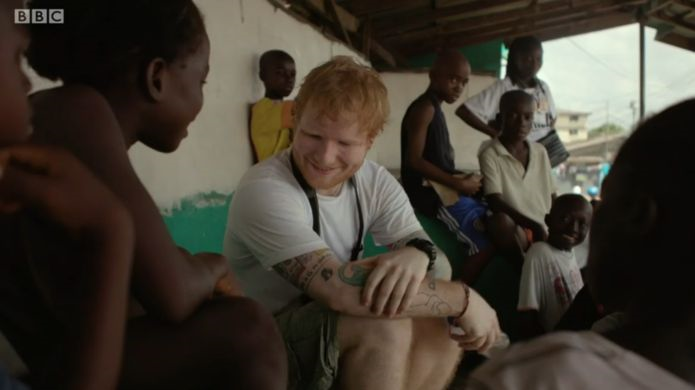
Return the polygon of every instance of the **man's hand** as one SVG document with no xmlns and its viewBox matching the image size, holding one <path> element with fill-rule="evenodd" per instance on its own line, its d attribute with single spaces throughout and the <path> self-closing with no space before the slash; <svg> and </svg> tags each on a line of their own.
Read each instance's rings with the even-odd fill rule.
<svg viewBox="0 0 695 390">
<path fill-rule="evenodd" d="M 455 190 L 461 194 L 463 194 L 467 196 L 471 196 L 478 192 L 481 189 L 483 176 L 471 173 L 462 178 L 458 180 Z"/>
<path fill-rule="evenodd" d="M 375 262 L 375 267 L 369 276 L 362 291 L 362 303 L 371 307 L 373 313 L 378 315 L 385 314 L 392 316 L 408 308 L 426 275 L 429 259 L 423 252 L 411 247 L 407 247 L 378 256 Z"/>
<path fill-rule="evenodd" d="M 464 350 L 476 350 L 480 352 L 485 352 L 491 347 L 500 336 L 501 332 L 496 313 L 480 295 L 472 289 L 470 290 L 467 307 L 463 316 L 455 319 L 453 323 L 464 331 L 462 335 L 451 334 L 451 336 Z"/>
</svg>

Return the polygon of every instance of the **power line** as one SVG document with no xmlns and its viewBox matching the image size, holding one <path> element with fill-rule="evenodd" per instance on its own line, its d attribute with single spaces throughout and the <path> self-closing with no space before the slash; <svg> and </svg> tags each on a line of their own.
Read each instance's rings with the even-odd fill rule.
<svg viewBox="0 0 695 390">
<path fill-rule="evenodd" d="M 628 76 L 622 72 L 617 70 L 608 64 L 585 49 L 571 38 L 567 38 L 569 42 L 596 62 L 618 75 L 622 77 L 631 81 L 635 81 L 636 77 L 632 77 Z"/>
</svg>

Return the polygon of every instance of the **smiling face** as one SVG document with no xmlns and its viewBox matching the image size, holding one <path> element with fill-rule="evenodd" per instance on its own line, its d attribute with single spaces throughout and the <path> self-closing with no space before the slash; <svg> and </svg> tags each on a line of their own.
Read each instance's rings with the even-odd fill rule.
<svg viewBox="0 0 695 390">
<path fill-rule="evenodd" d="M 368 132 L 362 130 L 355 114 L 343 114 L 334 119 L 321 115 L 309 102 L 298 121 L 294 136 L 292 148 L 292 157 L 307 183 L 320 194 L 332 196 L 338 193 L 343 183 L 349 179 L 361 167 L 372 144 L 373 140 L 369 138 Z"/>
<path fill-rule="evenodd" d="M 586 237 L 591 223 L 592 213 L 591 205 L 580 195 L 563 195 L 555 200 L 551 213 L 547 215 L 546 220 L 549 230 L 548 242 L 552 245 L 559 249 L 569 250 L 573 247 L 582 243 Z"/>
</svg>

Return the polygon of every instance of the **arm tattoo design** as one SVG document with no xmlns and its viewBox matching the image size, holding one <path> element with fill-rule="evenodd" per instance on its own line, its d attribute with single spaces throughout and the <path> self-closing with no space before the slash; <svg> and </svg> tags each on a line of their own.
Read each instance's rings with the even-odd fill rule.
<svg viewBox="0 0 695 390">
<path fill-rule="evenodd" d="M 333 270 L 329 268 L 325 268 L 321 270 L 321 275 L 324 280 L 324 281 L 328 281 L 333 275 Z"/>
<path fill-rule="evenodd" d="M 425 308 L 436 317 L 441 317 L 453 312 L 452 306 L 439 297 L 437 294 L 424 292 L 419 292 L 416 296 L 415 300 L 418 301 L 424 300 L 424 302 L 416 303 L 412 303 L 405 313 L 416 313 L 424 307 Z"/>
<path fill-rule="evenodd" d="M 371 273 L 371 269 L 367 267 L 359 265 L 349 264 L 342 264 L 338 269 L 338 275 L 341 281 L 349 285 L 360 287 L 364 286 L 370 273 Z M 347 269 L 350 268 L 352 272 L 348 275 Z"/>
<path fill-rule="evenodd" d="M 281 276 L 303 291 L 305 291 L 316 276 L 320 273 L 325 280 L 328 280 L 332 274 L 332 270 L 328 269 L 323 269 L 323 265 L 333 254 L 327 249 L 323 249 L 301 255 L 276 265 L 272 268 Z M 329 271 L 327 275 L 325 271 Z"/>
<path fill-rule="evenodd" d="M 439 317 L 451 314 L 453 309 L 451 305 L 438 296 L 435 291 L 436 287 L 436 280 L 433 278 L 428 281 L 428 287 L 430 291 L 422 291 L 417 294 L 415 298 L 415 302 L 412 303 L 406 311 L 406 313 L 416 313 L 424 307 L 435 316 Z M 425 302 L 415 303 L 422 300 Z"/>
</svg>

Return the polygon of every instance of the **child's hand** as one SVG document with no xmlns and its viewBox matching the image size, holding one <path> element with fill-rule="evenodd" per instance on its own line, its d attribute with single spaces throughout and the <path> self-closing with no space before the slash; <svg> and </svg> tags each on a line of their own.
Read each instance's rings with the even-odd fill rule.
<svg viewBox="0 0 695 390">
<path fill-rule="evenodd" d="M 86 168 L 71 154 L 61 149 L 34 145 L 23 145 L 0 150 L 0 212 L 13 212 L 24 208 L 37 210 L 62 225 L 70 232 L 79 235 L 96 231 L 101 232 L 108 232 L 115 218 L 129 218 L 127 212 L 115 196 Z"/>
<path fill-rule="evenodd" d="M 471 173 L 459 180 L 459 184 L 456 190 L 460 193 L 469 196 L 471 196 L 481 190 L 483 176 L 481 175 Z"/>
<path fill-rule="evenodd" d="M 235 296 L 245 296 L 242 289 L 231 270 L 230 270 L 221 277 L 217 282 L 214 289 L 214 296 L 234 297 Z"/>
<path fill-rule="evenodd" d="M 209 270 L 209 274 L 211 278 L 210 283 L 212 287 L 210 298 L 217 296 L 242 296 L 243 292 L 235 279 L 233 274 L 225 257 L 221 254 L 209 252 L 199 252 L 194 255 L 190 255 L 188 259 L 202 263 Z"/>
</svg>

